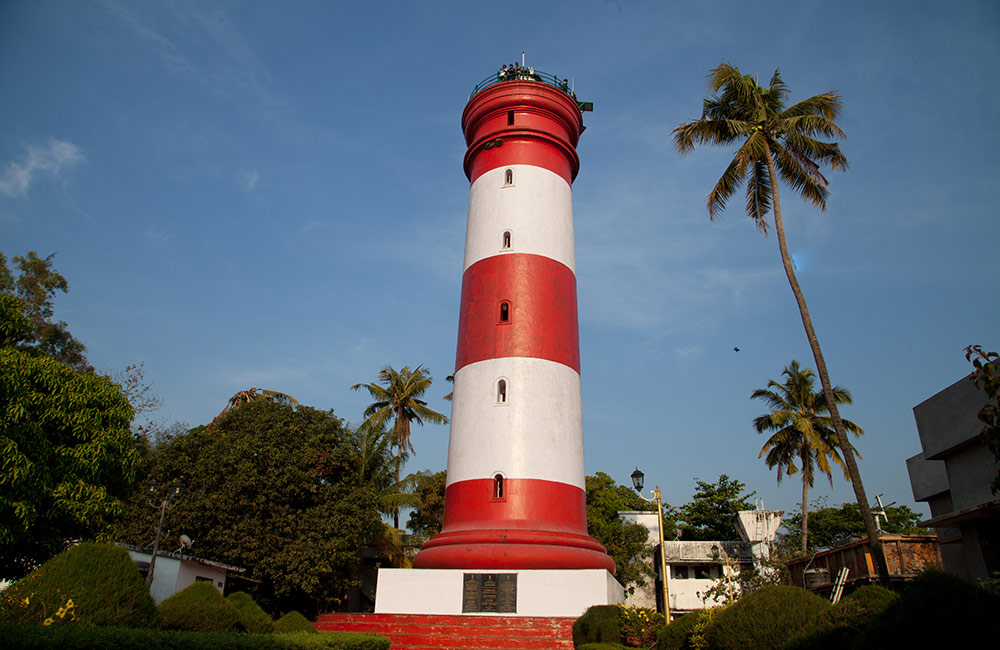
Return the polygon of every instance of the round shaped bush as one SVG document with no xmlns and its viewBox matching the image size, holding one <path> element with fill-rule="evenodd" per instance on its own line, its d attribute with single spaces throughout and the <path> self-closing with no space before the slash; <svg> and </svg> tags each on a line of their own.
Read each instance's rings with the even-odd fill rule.
<svg viewBox="0 0 1000 650">
<path fill-rule="evenodd" d="M 161 629 L 207 632 L 238 631 L 242 627 L 236 610 L 209 581 L 198 581 L 159 604 L 160 624 Z"/>
<path fill-rule="evenodd" d="M 246 631 L 253 633 L 269 633 L 273 631 L 274 623 L 270 616 L 256 603 L 250 595 L 244 592 L 235 592 L 226 598 L 236 610 L 240 623 Z"/>
<path fill-rule="evenodd" d="M 141 628 L 155 626 L 158 618 L 156 608 L 145 583 L 137 568 L 125 550 L 108 544 L 82 543 L 59 554 L 0 594 L 0 624 L 87 624 Z"/>
<path fill-rule="evenodd" d="M 709 647 L 719 650 L 744 650 L 749 647 L 758 650 L 781 650 L 793 639 L 810 633 L 815 630 L 820 616 L 830 608 L 830 604 L 824 599 L 804 589 L 786 586 L 768 586 L 755 591 L 731 606 L 719 612 L 705 631 L 705 638 Z"/>
<path fill-rule="evenodd" d="M 315 627 L 300 613 L 294 610 L 284 615 L 274 622 L 274 633 L 293 633 L 300 632 L 317 633 Z"/>
<path fill-rule="evenodd" d="M 574 622 L 572 632 L 574 645 L 578 647 L 590 643 L 599 643 L 604 642 L 621 643 L 621 631 L 619 615 L 619 607 L 615 605 L 595 605 L 588 608 L 583 615 Z"/>
<path fill-rule="evenodd" d="M 695 625 L 706 610 L 695 611 L 673 618 L 671 623 L 659 631 L 657 643 L 654 647 L 655 650 L 682 650 L 687 647 L 687 642 Z"/>
</svg>

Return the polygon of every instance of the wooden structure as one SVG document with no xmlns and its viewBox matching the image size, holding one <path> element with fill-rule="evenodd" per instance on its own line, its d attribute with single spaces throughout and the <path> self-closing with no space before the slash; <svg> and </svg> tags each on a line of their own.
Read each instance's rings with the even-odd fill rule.
<svg viewBox="0 0 1000 650">
<path fill-rule="evenodd" d="M 855 539 L 837 547 L 798 559 L 788 564 L 792 584 L 818 592 L 827 593 L 833 589 L 835 579 L 841 569 L 846 567 L 849 571 L 846 583 L 848 590 L 867 584 L 877 582 L 878 578 L 867 539 Z M 934 535 L 882 535 L 881 539 L 892 581 L 905 581 L 913 578 L 923 571 L 929 569 L 940 569 L 942 565 L 937 539 Z"/>
</svg>

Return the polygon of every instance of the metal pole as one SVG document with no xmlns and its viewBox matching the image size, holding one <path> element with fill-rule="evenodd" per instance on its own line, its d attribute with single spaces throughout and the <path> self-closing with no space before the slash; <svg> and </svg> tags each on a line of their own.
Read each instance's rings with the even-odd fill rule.
<svg viewBox="0 0 1000 650">
<path fill-rule="evenodd" d="M 147 586 L 151 586 L 153 581 L 156 559 L 158 552 L 159 543 L 168 499 L 164 497 L 161 504 L 161 513 L 157 530 L 148 572 L 146 580 Z"/>
<path fill-rule="evenodd" d="M 662 593 L 663 600 L 665 621 L 668 626 L 671 622 L 671 616 L 669 606 L 669 596 L 667 566 L 665 556 L 665 550 L 663 530 L 662 501 L 660 487 L 657 484 L 654 493 L 658 509 L 658 527 L 661 559 Z"/>
</svg>

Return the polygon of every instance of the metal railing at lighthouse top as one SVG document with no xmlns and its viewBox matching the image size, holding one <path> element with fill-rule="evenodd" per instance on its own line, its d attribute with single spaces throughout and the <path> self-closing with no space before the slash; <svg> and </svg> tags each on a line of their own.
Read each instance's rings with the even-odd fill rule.
<svg viewBox="0 0 1000 650">
<path fill-rule="evenodd" d="M 507 71 L 505 75 L 500 71 L 490 75 L 478 83 L 469 95 L 470 99 L 478 93 L 489 87 L 501 83 L 522 81 L 537 81 L 551 86 L 564 92 L 576 102 L 581 110 L 585 110 L 583 104 L 579 102 L 571 86 L 569 79 L 565 78 L 560 78 L 556 75 L 527 68 L 523 68 L 515 70 Z"/>
</svg>

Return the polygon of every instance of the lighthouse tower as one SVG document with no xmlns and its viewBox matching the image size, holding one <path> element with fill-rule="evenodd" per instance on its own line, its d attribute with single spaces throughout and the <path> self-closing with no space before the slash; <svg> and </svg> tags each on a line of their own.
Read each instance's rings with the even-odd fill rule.
<svg viewBox="0 0 1000 650">
<path fill-rule="evenodd" d="M 579 103 L 564 84 L 524 72 L 507 81 L 501 80 L 474 93 L 464 111 L 462 125 L 468 147 L 463 166 L 471 183 L 461 300 L 443 531 L 429 540 L 413 562 L 416 568 L 534 569 L 606 569 L 613 573 L 616 567 L 604 548 L 587 534 L 581 408 L 580 367 L 571 186 L 580 166 L 575 147 L 584 127 Z"/>
<path fill-rule="evenodd" d="M 622 588 L 613 577 L 615 565 L 603 546 L 587 534 L 582 428 L 580 366 L 571 186 L 580 168 L 576 145 L 583 130 L 582 111 L 591 105 L 579 103 L 563 79 L 521 68 L 490 77 L 476 87 L 464 110 L 462 125 L 468 148 L 463 167 L 471 183 L 452 409 L 443 531 L 428 540 L 413 561 L 413 569 L 379 569 L 376 613 L 511 613 L 521 616 L 579 616 L 589 605 L 621 602 Z"/>
</svg>

